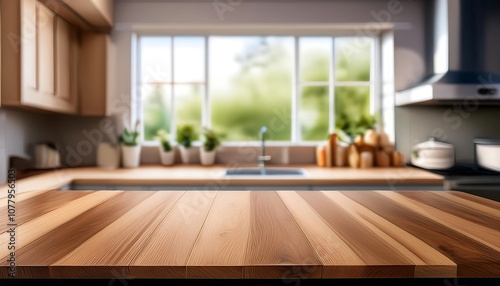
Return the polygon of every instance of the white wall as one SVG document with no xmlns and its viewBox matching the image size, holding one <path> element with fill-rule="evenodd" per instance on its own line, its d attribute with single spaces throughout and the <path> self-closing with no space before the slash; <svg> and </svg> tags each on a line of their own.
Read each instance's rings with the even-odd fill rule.
<svg viewBox="0 0 500 286">
<path fill-rule="evenodd" d="M 31 160 L 33 153 L 33 148 L 35 143 L 41 141 L 54 141 L 57 133 L 54 127 L 51 114 L 36 113 L 29 111 L 0 108 L 0 184 L 6 180 L 9 157 L 15 156 Z"/>
<path fill-rule="evenodd" d="M 395 65 L 396 69 L 395 88 L 399 89 L 409 86 L 421 80 L 426 73 L 425 56 L 426 49 L 424 40 L 427 0 L 403 0 L 307 1 L 242 1 L 238 6 L 230 7 L 224 12 L 213 3 L 229 3 L 223 0 L 215 1 L 187 2 L 147 2 L 146 1 L 117 1 L 115 11 L 116 28 L 113 32 L 113 37 L 117 44 L 118 52 L 118 62 L 130 62 L 129 43 L 123 38 L 130 37 L 129 32 L 139 30 L 155 30 L 194 27 L 199 30 L 218 31 L 252 25 L 295 25 L 295 28 L 310 25 L 330 27 L 340 24 L 349 24 L 356 29 L 356 34 L 365 35 L 373 34 L 373 28 L 377 28 L 386 23 L 394 23 Z M 118 77 L 122 86 L 129 88 L 129 72 L 124 65 Z"/>
</svg>

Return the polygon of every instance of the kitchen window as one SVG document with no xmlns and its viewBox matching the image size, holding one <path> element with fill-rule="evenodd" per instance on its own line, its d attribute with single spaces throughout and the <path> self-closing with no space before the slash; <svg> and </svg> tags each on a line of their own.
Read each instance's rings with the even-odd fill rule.
<svg viewBox="0 0 500 286">
<path fill-rule="evenodd" d="M 376 83 L 374 79 L 375 63 L 375 39 L 368 37 L 254 36 L 173 36 L 143 35 L 138 38 L 139 82 L 141 98 L 141 117 L 144 141 L 153 141 L 158 129 L 164 129 L 174 136 L 177 126 L 189 124 L 200 130 L 203 125 L 209 127 L 221 134 L 224 142 L 255 141 L 261 125 L 269 126 L 269 141 L 296 142 L 315 142 L 327 139 L 327 134 L 337 128 L 344 129 L 352 123 L 370 117 L 376 110 Z"/>
</svg>

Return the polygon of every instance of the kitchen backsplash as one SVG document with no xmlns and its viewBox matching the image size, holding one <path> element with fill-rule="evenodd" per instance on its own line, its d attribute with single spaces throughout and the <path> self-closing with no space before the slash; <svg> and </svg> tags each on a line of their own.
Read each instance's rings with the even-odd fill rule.
<svg viewBox="0 0 500 286">
<path fill-rule="evenodd" d="M 396 107 L 396 139 L 397 149 L 401 151 L 409 158 L 410 151 L 413 145 L 424 141 L 430 137 L 434 137 L 438 140 L 450 143 L 455 146 L 456 162 L 474 162 L 473 138 L 477 137 L 492 138 L 500 139 L 499 117 L 500 107 L 493 106 L 472 108 L 467 109 L 459 106 L 413 106 L 411 107 Z"/>
</svg>

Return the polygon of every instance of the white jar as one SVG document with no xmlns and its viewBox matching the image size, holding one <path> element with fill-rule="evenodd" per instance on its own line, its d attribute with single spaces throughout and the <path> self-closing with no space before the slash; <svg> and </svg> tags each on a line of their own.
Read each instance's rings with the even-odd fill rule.
<svg viewBox="0 0 500 286">
<path fill-rule="evenodd" d="M 97 158 L 96 163 L 98 167 L 113 169 L 115 169 L 119 167 L 120 161 L 120 150 L 119 145 L 115 145 L 110 143 L 103 142 L 98 145 L 97 152 Z"/>
</svg>

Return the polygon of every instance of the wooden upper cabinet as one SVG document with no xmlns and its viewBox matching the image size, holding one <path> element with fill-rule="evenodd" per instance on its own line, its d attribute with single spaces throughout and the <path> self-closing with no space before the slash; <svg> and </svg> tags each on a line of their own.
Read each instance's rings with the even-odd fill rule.
<svg viewBox="0 0 500 286">
<path fill-rule="evenodd" d="M 114 86 L 112 85 L 113 67 L 112 58 L 113 60 L 113 46 L 109 35 L 105 33 L 82 32 L 81 39 L 79 69 L 78 74 L 79 78 L 78 83 L 78 93 L 80 109 L 80 114 L 90 116 L 107 116 L 109 112 L 107 104 L 107 97 L 114 92 Z"/>
<path fill-rule="evenodd" d="M 113 0 L 39 0 L 50 8 L 63 18 L 83 31 L 102 32 L 109 32 L 112 28 L 114 23 Z"/>
<path fill-rule="evenodd" d="M 40 2 L 36 0 L 22 0 L 18 1 L 2 0 L 2 60 L 4 64 L 2 76 L 2 105 L 31 108 L 62 113 L 78 113 L 77 87 L 78 30 Z"/>
<path fill-rule="evenodd" d="M 114 23 L 113 6 L 113 0 L 61 0 L 83 18 L 91 25 L 102 31 L 109 30 L 111 29 Z"/>
</svg>

